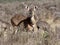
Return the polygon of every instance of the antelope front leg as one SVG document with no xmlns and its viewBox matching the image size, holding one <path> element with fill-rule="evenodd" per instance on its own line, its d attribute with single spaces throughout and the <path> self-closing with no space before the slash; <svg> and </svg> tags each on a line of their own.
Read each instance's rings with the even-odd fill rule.
<svg viewBox="0 0 60 45">
<path fill-rule="evenodd" d="M 33 28 L 34 32 L 37 32 L 38 30 L 36 23 L 35 25 L 34 23 Z"/>
</svg>

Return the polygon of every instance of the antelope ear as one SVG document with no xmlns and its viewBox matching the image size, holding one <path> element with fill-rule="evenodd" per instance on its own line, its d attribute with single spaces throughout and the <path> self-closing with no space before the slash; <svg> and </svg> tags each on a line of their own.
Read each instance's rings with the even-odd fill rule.
<svg viewBox="0 0 60 45">
<path fill-rule="evenodd" d="M 25 10 L 26 8 L 29 12 L 29 9 L 28 5 L 23 2 L 22 4 L 25 6 Z"/>
<path fill-rule="evenodd" d="M 29 7 L 27 6 L 25 6 L 25 10 L 26 8 L 29 12 Z"/>
<path fill-rule="evenodd" d="M 37 6 L 34 6 L 34 7 L 35 12 L 38 8 Z"/>
</svg>

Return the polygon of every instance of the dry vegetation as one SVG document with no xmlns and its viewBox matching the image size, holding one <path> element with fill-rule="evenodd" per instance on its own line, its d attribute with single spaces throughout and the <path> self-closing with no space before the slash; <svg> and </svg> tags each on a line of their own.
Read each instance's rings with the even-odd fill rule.
<svg viewBox="0 0 60 45">
<path fill-rule="evenodd" d="M 13 17 L 17 14 L 23 15 L 22 14 L 25 16 L 25 15 L 28 16 L 28 12 L 29 13 L 25 7 L 23 3 L 23 2 L 19 2 L 17 1 L 4 3 L 0 3 L 0 45 L 60 45 L 60 11 L 59 0 L 43 0 L 37 1 L 35 0 L 34 2 L 32 1 L 25 1 L 24 3 L 30 8 L 32 7 L 33 9 L 33 6 L 37 6 L 37 8 L 35 12 L 35 17 L 37 21 L 38 19 L 38 22 L 36 23 L 38 27 L 38 31 L 36 32 L 30 31 L 26 31 L 27 29 L 26 30 L 24 22 L 20 23 L 16 26 L 13 26 L 12 22 L 11 21 L 12 17 Z M 37 16 L 38 18 L 39 19 L 36 18 Z M 28 22 L 27 19 L 26 21 Z"/>
</svg>

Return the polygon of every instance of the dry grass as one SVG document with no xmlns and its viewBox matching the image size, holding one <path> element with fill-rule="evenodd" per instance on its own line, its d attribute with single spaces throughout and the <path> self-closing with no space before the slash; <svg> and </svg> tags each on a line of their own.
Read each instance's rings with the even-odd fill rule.
<svg viewBox="0 0 60 45">
<path fill-rule="evenodd" d="M 36 10 L 36 14 L 39 18 L 40 23 L 38 24 L 39 26 L 39 30 L 36 32 L 26 32 L 26 28 L 25 30 L 24 26 L 22 22 L 19 26 L 15 27 L 13 27 L 11 23 L 11 19 L 16 13 L 20 14 L 18 13 L 22 13 L 26 15 L 27 15 L 28 12 L 27 11 L 24 7 L 24 5 L 20 4 L 23 2 L 14 2 L 8 3 L 10 2 L 4 3 L 0 3 L 0 45 L 60 45 L 60 30 L 59 32 L 60 28 L 60 23 L 58 23 L 60 20 L 59 21 L 60 18 L 58 18 L 55 22 L 56 17 L 59 17 L 60 15 L 59 13 L 58 15 L 57 12 L 59 12 L 60 13 L 60 11 L 58 10 L 60 10 L 58 5 L 60 4 L 58 2 L 60 1 L 56 0 L 47 0 L 48 1 L 44 0 L 40 0 L 40 2 L 36 1 L 32 3 L 30 0 L 30 2 L 28 1 L 24 3 L 27 4 L 30 8 L 32 4 L 39 6 L 38 7 L 37 12 Z M 51 10 L 51 7 L 50 7 L 47 9 L 44 4 L 48 3 L 46 2 L 49 2 L 47 6 L 47 8 L 49 4 L 50 6 L 54 4 L 55 4 L 57 5 L 56 10 L 54 9 Z M 43 23 L 41 23 L 42 20 Z M 47 17 L 45 16 L 48 15 Z M 54 2 L 56 1 L 56 3 Z M 50 11 L 52 12 L 49 12 Z"/>
</svg>

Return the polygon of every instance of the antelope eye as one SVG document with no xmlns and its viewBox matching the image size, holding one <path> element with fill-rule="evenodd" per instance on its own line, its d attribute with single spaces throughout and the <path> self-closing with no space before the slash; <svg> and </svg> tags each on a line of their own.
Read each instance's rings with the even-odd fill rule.
<svg viewBox="0 0 60 45">
<path fill-rule="evenodd" d="M 26 6 L 24 7 L 28 9 L 28 6 Z"/>
<path fill-rule="evenodd" d="M 33 7 L 36 8 L 37 8 L 37 6 Z"/>
<path fill-rule="evenodd" d="M 27 7 L 28 9 L 28 6 Z"/>
</svg>

